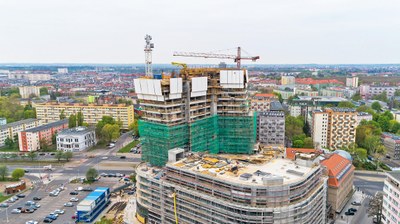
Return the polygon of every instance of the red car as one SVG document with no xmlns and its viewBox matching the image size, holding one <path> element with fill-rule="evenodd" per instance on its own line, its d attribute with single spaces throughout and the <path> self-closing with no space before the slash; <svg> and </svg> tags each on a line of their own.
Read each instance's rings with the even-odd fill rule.
<svg viewBox="0 0 400 224">
<path fill-rule="evenodd" d="M 77 219 L 77 215 L 73 215 L 71 218 L 73 219 Z"/>
</svg>

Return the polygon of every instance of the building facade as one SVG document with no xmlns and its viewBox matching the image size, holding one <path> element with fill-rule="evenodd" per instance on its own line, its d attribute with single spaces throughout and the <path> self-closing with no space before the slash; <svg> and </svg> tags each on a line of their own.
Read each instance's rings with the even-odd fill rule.
<svg viewBox="0 0 400 224">
<path fill-rule="evenodd" d="M 387 150 L 387 155 L 391 157 L 389 158 L 396 159 L 400 159 L 400 137 L 399 135 L 391 134 L 393 133 L 384 132 L 381 136 L 381 140 Z"/>
<path fill-rule="evenodd" d="M 8 76 L 9 79 L 24 79 L 28 80 L 33 83 L 37 82 L 38 81 L 46 81 L 51 79 L 51 75 L 50 74 L 38 73 L 9 73 Z"/>
<path fill-rule="evenodd" d="M 386 172 L 386 178 L 384 181 L 383 195 L 382 214 L 382 223 L 387 224 L 398 224 L 400 221 L 400 213 L 399 215 L 400 207 L 400 172 L 398 171 L 392 171 L 390 172 Z"/>
<path fill-rule="evenodd" d="M 370 114 L 366 112 L 358 112 L 357 117 L 357 127 L 361 122 L 362 120 L 369 121 L 373 120 L 373 116 Z"/>
<path fill-rule="evenodd" d="M 258 93 L 253 96 L 251 100 L 251 110 L 254 111 L 261 112 L 270 110 L 270 106 L 271 102 L 279 100 L 278 99 L 278 98 L 275 94 L 265 93 Z"/>
<path fill-rule="evenodd" d="M 354 173 L 355 167 L 353 166 L 351 161 L 345 158 L 338 154 L 332 154 L 325 160 L 321 161 L 321 165 L 326 168 L 326 173 L 328 177 L 328 202 L 331 206 L 331 214 L 334 216 L 342 211 L 348 201 L 351 197 L 353 191 L 353 187 Z"/>
<path fill-rule="evenodd" d="M 91 125 L 95 125 L 101 120 L 103 116 L 109 116 L 113 117 L 116 121 L 121 120 L 123 129 L 128 129 L 129 125 L 134 122 L 134 110 L 133 105 L 126 106 L 121 104 L 115 105 L 103 104 L 105 105 L 85 104 L 79 104 L 57 103 L 46 103 L 44 104 L 37 104 L 36 107 L 37 118 L 43 120 L 44 123 L 48 123 L 53 122 L 60 120 L 60 115 L 63 111 L 66 117 L 69 117 L 71 115 L 75 115 L 79 112 L 83 112 L 84 122 L 85 122 Z"/>
<path fill-rule="evenodd" d="M 5 141 L 8 137 L 9 138 L 13 140 L 18 136 L 18 133 L 27 129 L 33 128 L 38 126 L 42 123 L 39 120 L 35 119 L 26 119 L 20 121 L 14 122 L 0 126 L 0 146 L 4 146 L 5 145 Z"/>
<path fill-rule="evenodd" d="M 66 151 L 77 152 L 85 150 L 90 147 L 96 145 L 96 140 L 95 131 L 90 129 L 86 127 L 74 127 L 76 128 L 67 129 L 60 131 L 62 132 L 57 133 L 57 139 L 56 137 L 57 145 L 57 150 L 63 151 L 66 152 Z"/>
<path fill-rule="evenodd" d="M 294 85 L 295 83 L 295 77 L 293 76 L 282 76 L 281 79 L 281 85 Z"/>
<path fill-rule="evenodd" d="M 0 118 L 0 126 L 8 124 L 7 123 L 7 119 L 5 118 Z"/>
<path fill-rule="evenodd" d="M 78 204 L 76 208 L 77 212 L 76 217 L 77 215 L 76 221 L 79 223 L 93 223 L 96 219 L 104 210 L 110 203 L 110 199 L 111 195 L 110 188 L 104 187 L 97 187 L 95 190 L 90 193 Z"/>
<path fill-rule="evenodd" d="M 349 87 L 356 87 L 354 88 L 358 87 L 358 77 L 347 77 L 346 80 L 346 86 Z"/>
<path fill-rule="evenodd" d="M 45 141 L 47 145 L 52 145 L 52 140 L 53 136 L 62 130 L 68 128 L 68 119 L 65 119 L 50 123 L 33 128 L 22 131 L 18 133 L 19 148 L 21 152 L 37 151 L 41 149 L 40 141 Z"/>
<path fill-rule="evenodd" d="M 315 110 L 312 115 L 312 132 L 313 140 L 314 144 L 318 147 L 328 148 L 334 150 L 349 146 L 350 144 L 355 142 L 356 129 L 357 123 L 357 113 L 354 109 L 346 108 L 328 108 L 323 110 Z"/>
<path fill-rule="evenodd" d="M 258 120 L 257 127 L 258 131 L 257 133 L 258 141 L 263 144 L 268 145 L 284 145 L 285 141 L 285 113 L 281 111 L 270 111 L 266 112 L 262 112 L 258 113 Z"/>
<path fill-rule="evenodd" d="M 19 87 L 19 92 L 21 96 L 21 98 L 29 98 L 34 95 L 34 96 L 39 97 L 40 95 L 40 87 L 34 86 L 21 86 L 23 87 Z"/>
<path fill-rule="evenodd" d="M 161 223 L 165 224 L 180 223 L 235 223 L 262 224 L 266 223 L 309 224 L 316 224 L 325 223 L 326 217 L 326 179 L 323 175 L 323 171 L 319 163 L 317 154 L 310 154 L 304 155 L 300 153 L 296 156 L 296 165 L 292 160 L 279 158 L 267 162 L 251 163 L 253 157 L 246 155 L 239 157 L 235 155 L 215 156 L 194 154 L 176 162 L 170 162 L 162 169 L 142 163 L 137 168 L 137 218 L 144 223 Z M 230 159 L 228 164 L 226 158 L 237 158 L 238 160 Z"/>
</svg>

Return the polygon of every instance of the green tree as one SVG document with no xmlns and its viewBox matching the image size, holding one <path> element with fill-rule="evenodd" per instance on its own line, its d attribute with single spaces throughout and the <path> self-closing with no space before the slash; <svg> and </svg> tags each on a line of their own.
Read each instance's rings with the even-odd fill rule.
<svg viewBox="0 0 400 224">
<path fill-rule="evenodd" d="M 308 137 L 304 139 L 304 143 L 303 147 L 306 148 L 314 148 L 313 139 L 310 137 Z"/>
<path fill-rule="evenodd" d="M 28 156 L 31 160 L 32 161 L 37 158 L 37 153 L 33 151 L 31 151 L 27 153 L 27 158 Z"/>
<path fill-rule="evenodd" d="M 343 101 L 339 103 L 338 106 L 338 107 L 343 108 L 355 108 L 355 105 L 352 103 L 348 101 Z"/>
<path fill-rule="evenodd" d="M 292 140 L 295 135 L 298 135 L 303 134 L 304 121 L 300 118 L 299 117 L 287 116 L 285 119 L 285 133 L 287 138 L 291 140 Z"/>
<path fill-rule="evenodd" d="M 371 108 L 378 112 L 380 112 L 382 108 L 379 102 L 376 101 L 371 104 Z"/>
<path fill-rule="evenodd" d="M 44 139 L 40 139 L 39 142 L 40 150 L 44 152 L 48 151 L 49 149 L 49 145 L 47 141 L 45 140 L 47 139 L 42 138 Z"/>
<path fill-rule="evenodd" d="M 63 154 L 63 158 L 64 158 L 68 161 L 73 157 L 73 153 L 69 151 L 68 151 Z"/>
<path fill-rule="evenodd" d="M 77 126 L 83 126 L 84 121 L 84 117 L 82 112 L 80 110 L 77 114 L 76 118 L 77 120 Z"/>
<path fill-rule="evenodd" d="M 382 213 L 383 194 L 383 192 L 379 191 L 375 194 L 375 196 L 370 200 L 369 204 L 369 206 L 367 209 L 368 217 L 375 217 L 376 215 L 377 221 L 376 223 L 381 223 Z"/>
<path fill-rule="evenodd" d="M 120 137 L 120 129 L 119 125 L 115 124 L 111 125 L 112 124 L 106 124 L 102 129 L 101 133 L 104 141 L 109 142 L 112 140 L 114 140 Z"/>
<path fill-rule="evenodd" d="M 295 140 L 294 142 L 293 140 L 293 144 L 292 147 L 297 148 L 303 148 L 304 146 L 304 141 L 300 140 Z"/>
<path fill-rule="evenodd" d="M 62 120 L 66 118 L 65 112 L 64 109 L 63 109 L 60 114 L 60 120 Z"/>
<path fill-rule="evenodd" d="M 52 144 L 55 145 L 57 141 L 57 131 L 55 131 L 55 132 L 52 136 Z"/>
<path fill-rule="evenodd" d="M 57 151 L 54 156 L 59 162 L 64 156 L 64 153 L 61 151 Z"/>
<path fill-rule="evenodd" d="M 368 150 L 368 154 L 372 154 L 375 153 L 377 147 L 381 144 L 379 136 L 372 135 L 368 135 L 365 139 L 364 147 Z"/>
<path fill-rule="evenodd" d="M 0 176 L 3 181 L 5 180 L 5 179 L 8 175 L 8 167 L 5 165 L 0 165 Z"/>
<path fill-rule="evenodd" d="M 362 100 L 360 93 L 355 93 L 357 94 L 353 95 L 352 99 L 353 101 L 357 101 Z"/>
<path fill-rule="evenodd" d="M 368 153 L 366 149 L 362 148 L 357 148 L 356 151 L 356 158 L 357 156 L 358 160 L 362 160 L 363 161 L 367 159 Z"/>
<path fill-rule="evenodd" d="M 40 96 L 46 95 L 50 94 L 48 92 L 48 88 L 46 87 L 41 87 L 40 90 Z"/>
<path fill-rule="evenodd" d="M 390 119 L 388 117 L 384 116 L 379 116 L 378 121 L 377 121 L 382 130 L 382 131 L 386 132 L 390 130 Z"/>
<path fill-rule="evenodd" d="M 384 102 L 388 102 L 387 93 L 388 92 L 384 91 L 382 93 L 373 97 L 374 100 L 378 100 Z"/>
<path fill-rule="evenodd" d="M 135 119 L 134 122 L 132 122 L 129 126 L 129 130 L 132 130 L 134 135 L 137 136 L 139 136 L 138 121 L 139 120 Z"/>
<path fill-rule="evenodd" d="M 8 135 L 4 142 L 5 146 L 9 149 L 15 148 L 14 147 L 14 142 L 10 137 L 9 139 Z"/>
<path fill-rule="evenodd" d="M 69 126 L 68 124 L 69 128 L 71 128 L 76 127 L 77 123 L 77 120 L 75 115 L 70 115 L 69 120 Z"/>
<path fill-rule="evenodd" d="M 24 169 L 18 168 L 14 170 L 11 175 L 14 180 L 18 180 L 24 176 L 25 174 L 25 173 Z"/>
<path fill-rule="evenodd" d="M 86 173 L 86 179 L 89 181 L 94 181 L 98 176 L 98 171 L 94 168 L 89 168 Z"/>
<path fill-rule="evenodd" d="M 36 118 L 36 110 L 27 110 L 23 112 L 23 115 L 24 119 L 35 118 Z"/>
</svg>

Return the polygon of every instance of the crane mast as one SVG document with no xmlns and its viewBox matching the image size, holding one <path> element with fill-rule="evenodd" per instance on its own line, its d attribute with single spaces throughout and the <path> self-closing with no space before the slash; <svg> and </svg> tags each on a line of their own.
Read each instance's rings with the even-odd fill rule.
<svg viewBox="0 0 400 224">
<path fill-rule="evenodd" d="M 154 47 L 154 43 L 151 42 L 152 38 L 151 36 L 147 34 L 145 37 L 145 40 L 146 44 L 144 49 L 145 53 L 145 73 L 146 77 L 150 77 L 151 78 L 153 77 L 152 68 L 152 50 Z"/>
</svg>

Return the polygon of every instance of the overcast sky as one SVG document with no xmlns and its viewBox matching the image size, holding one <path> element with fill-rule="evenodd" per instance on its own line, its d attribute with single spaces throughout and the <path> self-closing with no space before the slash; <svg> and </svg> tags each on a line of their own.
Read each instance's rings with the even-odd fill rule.
<svg viewBox="0 0 400 224">
<path fill-rule="evenodd" d="M 240 46 L 251 55 L 257 55 L 261 57 L 257 64 L 346 63 L 400 63 L 400 0 L 206 0 L 48 0 L 0 0 L 0 63 L 55 63 L 59 62 L 74 63 L 144 63 L 144 37 L 147 33 L 153 36 L 155 47 L 153 54 L 153 63 L 169 63 L 174 60 L 192 63 L 214 63 L 221 60 L 178 58 L 172 56 L 174 51 L 214 52 L 235 54 L 234 50 L 226 51 L 218 51 Z"/>
</svg>

